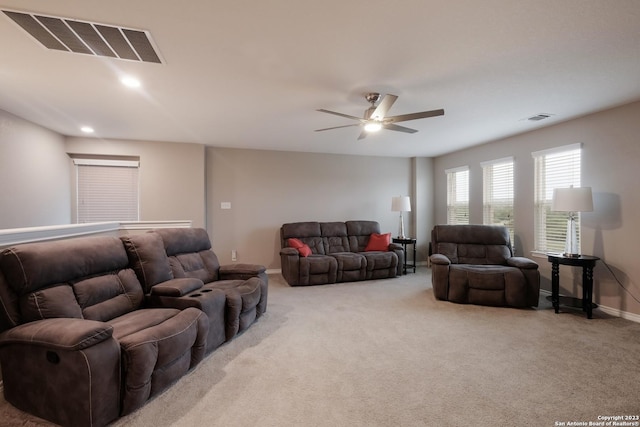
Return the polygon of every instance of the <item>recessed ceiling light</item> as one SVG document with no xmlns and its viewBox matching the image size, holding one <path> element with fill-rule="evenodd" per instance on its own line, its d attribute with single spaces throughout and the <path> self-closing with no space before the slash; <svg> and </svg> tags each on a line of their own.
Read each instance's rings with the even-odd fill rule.
<svg viewBox="0 0 640 427">
<path fill-rule="evenodd" d="M 141 86 L 141 83 L 137 78 L 129 76 L 126 76 L 121 78 L 121 83 L 126 86 L 132 88 L 136 88 Z"/>
<path fill-rule="evenodd" d="M 88 126 L 83 126 L 82 128 L 81 126 L 81 131 L 85 133 L 94 133 L 94 129 L 92 127 Z"/>
</svg>

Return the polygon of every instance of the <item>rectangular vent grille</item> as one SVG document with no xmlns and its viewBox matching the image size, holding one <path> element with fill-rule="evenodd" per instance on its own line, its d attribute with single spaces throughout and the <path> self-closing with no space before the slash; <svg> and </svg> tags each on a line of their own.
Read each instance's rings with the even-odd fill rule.
<svg viewBox="0 0 640 427">
<path fill-rule="evenodd" d="M 154 46 L 149 32 L 63 18 L 39 15 L 12 11 L 2 10 L 3 13 L 17 24 L 40 43 L 49 49 L 137 61 L 156 63 L 162 63 L 161 59 Z"/>
<path fill-rule="evenodd" d="M 528 118 L 527 120 L 532 121 L 538 121 L 546 119 L 552 116 L 550 115 L 552 114 L 546 114 L 542 113 Z"/>
</svg>

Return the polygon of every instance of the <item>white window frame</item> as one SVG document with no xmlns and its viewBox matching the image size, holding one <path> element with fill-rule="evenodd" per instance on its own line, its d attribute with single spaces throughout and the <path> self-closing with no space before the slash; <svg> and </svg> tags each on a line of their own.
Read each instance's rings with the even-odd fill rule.
<svg viewBox="0 0 640 427">
<path fill-rule="evenodd" d="M 509 231 L 511 241 L 513 246 L 514 238 L 514 170 L 515 166 L 513 157 L 507 157 L 480 163 L 483 170 L 483 224 L 488 225 L 501 225 L 506 226 Z"/>
<path fill-rule="evenodd" d="M 447 224 L 469 224 L 469 166 L 462 166 L 460 167 L 445 170 L 447 177 Z"/>
<path fill-rule="evenodd" d="M 76 223 L 87 223 L 113 221 L 139 221 L 139 160 L 129 160 L 98 158 L 72 158 L 75 166 L 75 208 Z"/>
<path fill-rule="evenodd" d="M 577 143 L 544 150 L 533 152 L 535 175 L 534 206 L 534 253 L 541 254 L 563 252 L 566 238 L 566 231 L 568 216 L 568 212 L 552 212 L 551 207 L 554 188 L 580 187 L 581 182 L 582 144 Z M 576 217 L 576 228 L 578 236 L 578 248 L 580 248 L 580 216 L 579 213 Z"/>
</svg>

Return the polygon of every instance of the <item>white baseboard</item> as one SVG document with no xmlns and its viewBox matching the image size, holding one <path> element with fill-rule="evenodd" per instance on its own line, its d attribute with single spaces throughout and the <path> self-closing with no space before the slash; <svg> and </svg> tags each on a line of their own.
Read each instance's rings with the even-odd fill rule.
<svg viewBox="0 0 640 427">
<path fill-rule="evenodd" d="M 635 322 L 640 323 L 640 315 L 633 313 L 628 312 L 618 309 L 601 305 L 602 304 L 598 304 L 598 308 L 605 313 L 615 317 L 619 317 Z M 540 290 L 540 293 L 546 295 L 551 295 L 551 292 L 546 290 Z"/>
</svg>

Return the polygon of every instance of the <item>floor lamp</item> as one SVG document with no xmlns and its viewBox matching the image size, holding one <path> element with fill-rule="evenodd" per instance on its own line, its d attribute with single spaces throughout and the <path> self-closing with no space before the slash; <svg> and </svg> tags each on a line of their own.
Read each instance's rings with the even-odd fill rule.
<svg viewBox="0 0 640 427">
<path fill-rule="evenodd" d="M 568 220 L 564 256 L 569 257 L 580 257 L 578 245 L 577 232 L 575 220 L 578 212 L 588 212 L 593 211 L 593 203 L 591 187 L 572 187 L 566 188 L 554 188 L 551 211 L 568 212 L 569 217 Z"/>
<path fill-rule="evenodd" d="M 395 212 L 399 212 L 400 218 L 400 229 L 399 233 L 398 238 L 402 239 L 406 239 L 403 220 L 403 212 L 411 212 L 410 196 L 394 196 L 392 199 L 392 203 L 391 210 Z"/>
</svg>

